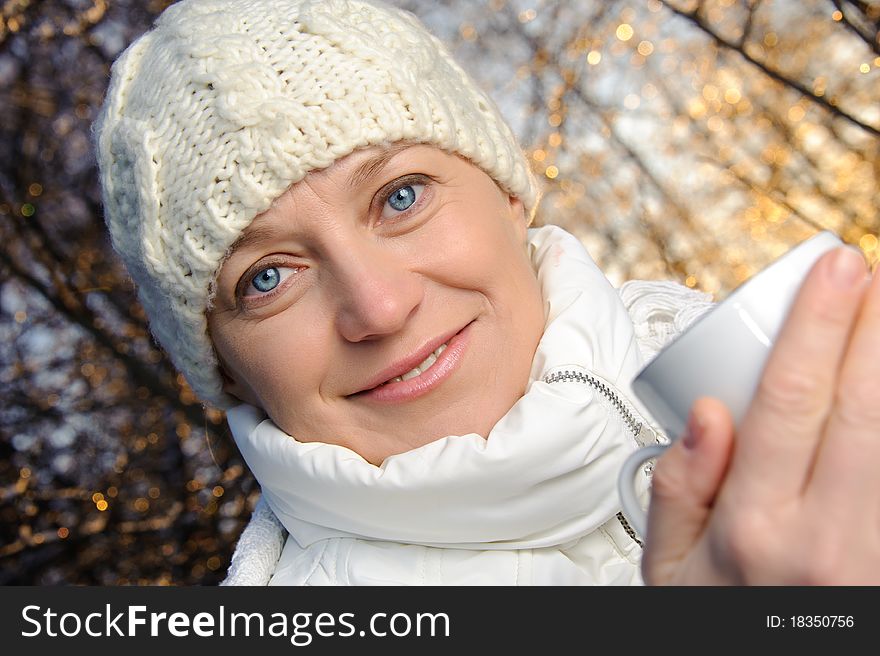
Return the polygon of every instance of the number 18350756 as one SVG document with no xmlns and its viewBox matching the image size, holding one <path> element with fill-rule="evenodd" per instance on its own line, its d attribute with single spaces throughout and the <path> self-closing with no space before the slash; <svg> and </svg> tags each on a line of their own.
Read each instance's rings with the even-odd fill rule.
<svg viewBox="0 0 880 656">
<path fill-rule="evenodd" d="M 855 623 L 853 615 L 792 615 L 788 616 L 768 615 L 766 618 L 766 628 L 795 628 L 799 629 L 808 628 L 853 628 Z"/>
</svg>

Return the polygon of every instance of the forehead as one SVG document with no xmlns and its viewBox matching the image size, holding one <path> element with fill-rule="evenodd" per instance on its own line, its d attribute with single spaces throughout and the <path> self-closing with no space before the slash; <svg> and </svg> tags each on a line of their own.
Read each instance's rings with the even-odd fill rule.
<svg viewBox="0 0 880 656">
<path fill-rule="evenodd" d="M 387 163 L 404 153 L 415 154 L 440 150 L 432 146 L 397 142 L 389 145 L 373 146 L 357 150 L 337 160 L 327 168 L 309 172 L 304 179 L 304 181 L 334 177 L 347 177 L 350 186 L 355 187 L 364 182 L 381 171 Z"/>
<path fill-rule="evenodd" d="M 381 171 L 388 163 L 401 157 L 415 157 L 419 155 L 438 154 L 444 152 L 434 146 L 401 142 L 385 145 L 376 145 L 356 150 L 336 160 L 325 168 L 312 170 L 301 180 L 293 184 L 275 200 L 278 201 L 291 191 L 303 186 L 321 183 L 332 180 L 353 187 L 362 184 Z"/>
</svg>

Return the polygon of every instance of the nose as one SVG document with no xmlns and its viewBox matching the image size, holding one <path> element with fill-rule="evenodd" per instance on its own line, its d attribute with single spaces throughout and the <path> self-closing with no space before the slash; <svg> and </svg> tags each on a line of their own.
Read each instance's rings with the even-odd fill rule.
<svg viewBox="0 0 880 656">
<path fill-rule="evenodd" d="M 412 270 L 401 255 L 392 251 L 386 246 L 371 242 L 349 247 L 344 257 L 339 258 L 334 267 L 335 284 L 333 290 L 337 306 L 336 321 L 338 333 L 349 342 L 357 342 L 374 339 L 400 331 L 422 302 L 424 291 L 421 276 Z"/>
</svg>

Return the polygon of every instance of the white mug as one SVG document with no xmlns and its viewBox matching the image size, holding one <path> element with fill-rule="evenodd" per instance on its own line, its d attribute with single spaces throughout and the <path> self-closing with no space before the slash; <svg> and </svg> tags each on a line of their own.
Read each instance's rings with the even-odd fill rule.
<svg viewBox="0 0 880 656">
<path fill-rule="evenodd" d="M 824 231 L 799 244 L 734 290 L 727 298 L 713 308 L 667 346 L 641 370 L 632 383 L 632 390 L 672 441 L 684 433 L 690 408 L 699 397 L 712 396 L 724 402 L 731 413 L 735 425 L 739 424 L 749 406 L 761 376 L 768 355 L 805 276 L 823 254 L 844 244 L 834 233 Z M 669 445 L 650 445 L 637 450 L 625 461 L 618 478 L 618 488 L 623 511 L 638 535 L 646 536 L 647 515 L 636 497 L 634 478 L 641 465 L 662 453 Z"/>
</svg>

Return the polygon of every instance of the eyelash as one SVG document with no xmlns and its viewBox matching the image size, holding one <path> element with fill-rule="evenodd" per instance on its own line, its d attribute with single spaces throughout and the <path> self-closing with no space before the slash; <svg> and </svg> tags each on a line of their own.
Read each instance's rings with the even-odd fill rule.
<svg viewBox="0 0 880 656">
<path fill-rule="evenodd" d="M 241 278 L 236 291 L 236 296 L 242 300 L 248 299 L 248 303 L 255 303 L 259 305 L 273 298 L 279 293 L 283 292 L 286 287 L 286 279 L 282 281 L 273 289 L 267 292 L 254 294 L 249 297 L 248 292 L 252 286 L 254 278 L 263 271 L 268 269 L 275 268 L 279 269 L 288 268 L 298 272 L 306 267 L 292 265 L 289 261 L 282 258 L 276 259 L 271 259 L 261 262 L 255 267 L 251 269 Z"/>
<path fill-rule="evenodd" d="M 384 187 L 377 193 L 376 211 L 380 216 L 392 195 L 407 186 L 423 186 L 424 188 L 418 196 L 414 203 L 407 209 L 395 214 L 392 220 L 396 220 L 411 213 L 421 206 L 430 187 L 434 180 L 429 176 L 425 174 L 411 174 L 395 179 Z"/>
</svg>

